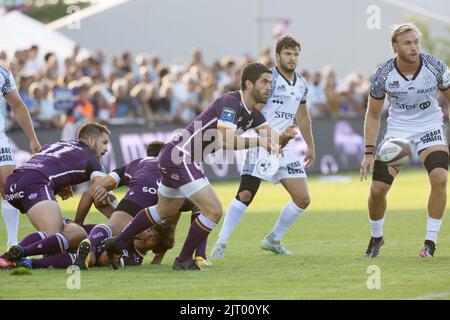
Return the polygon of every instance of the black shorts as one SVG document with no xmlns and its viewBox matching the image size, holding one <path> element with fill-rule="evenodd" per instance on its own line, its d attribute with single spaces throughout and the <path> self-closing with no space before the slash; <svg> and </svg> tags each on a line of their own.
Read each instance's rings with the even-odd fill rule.
<svg viewBox="0 0 450 320">
<path fill-rule="evenodd" d="M 126 213 L 127 213 L 133 217 L 135 217 L 140 211 L 144 209 L 141 205 L 137 204 L 136 203 L 126 199 L 122 199 L 119 203 L 115 210 L 116 211 L 122 211 Z"/>
</svg>

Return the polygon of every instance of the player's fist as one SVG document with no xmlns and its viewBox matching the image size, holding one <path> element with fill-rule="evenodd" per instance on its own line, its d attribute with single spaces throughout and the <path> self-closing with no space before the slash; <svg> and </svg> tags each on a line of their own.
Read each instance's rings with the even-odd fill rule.
<svg viewBox="0 0 450 320">
<path fill-rule="evenodd" d="M 93 193 L 94 201 L 99 204 L 106 205 L 108 200 L 108 192 L 107 190 L 100 186 L 96 186 Z"/>
<path fill-rule="evenodd" d="M 40 143 L 36 140 L 32 140 L 30 143 L 30 149 L 32 153 L 33 154 L 37 153 L 41 148 L 41 147 Z"/>
<path fill-rule="evenodd" d="M 66 186 L 58 192 L 58 195 L 63 199 L 61 200 L 66 200 L 73 196 L 73 190 L 71 186 Z"/>
</svg>

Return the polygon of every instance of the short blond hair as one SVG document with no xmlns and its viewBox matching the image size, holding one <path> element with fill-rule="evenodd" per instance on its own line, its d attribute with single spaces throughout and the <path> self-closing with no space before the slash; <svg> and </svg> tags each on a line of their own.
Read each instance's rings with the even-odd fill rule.
<svg viewBox="0 0 450 320">
<path fill-rule="evenodd" d="M 411 23 L 406 23 L 398 25 L 394 25 L 391 30 L 391 43 L 392 49 L 394 52 L 393 44 L 397 42 L 398 37 L 402 34 L 413 31 L 418 33 L 419 37 L 422 35 L 420 31 L 414 23 L 410 22 Z"/>
</svg>

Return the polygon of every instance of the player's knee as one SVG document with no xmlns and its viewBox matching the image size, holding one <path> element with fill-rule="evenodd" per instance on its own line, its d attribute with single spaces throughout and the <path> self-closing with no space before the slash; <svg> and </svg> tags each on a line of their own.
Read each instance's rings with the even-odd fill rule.
<svg viewBox="0 0 450 320">
<path fill-rule="evenodd" d="M 388 192 L 389 190 L 389 186 L 378 184 L 372 184 L 370 191 L 370 196 L 377 199 L 378 198 L 384 198 Z"/>
<path fill-rule="evenodd" d="M 434 169 L 439 168 L 446 169 L 444 170 L 448 171 L 449 159 L 449 155 L 447 152 L 440 150 L 432 152 L 425 158 L 424 165 L 429 175 L 431 174 Z"/>
<path fill-rule="evenodd" d="M 240 191 L 237 196 L 236 199 L 248 206 L 252 201 L 253 199 L 253 195 L 251 191 L 247 190 L 242 190 L 244 191 Z"/>
<path fill-rule="evenodd" d="M 376 181 L 382 182 L 390 186 L 393 182 L 394 180 L 394 176 L 389 172 L 389 168 L 386 164 L 379 160 L 375 160 L 374 164 L 373 175 L 373 180 Z"/>
<path fill-rule="evenodd" d="M 441 170 L 433 170 L 430 174 L 430 180 L 431 188 L 432 188 L 434 192 L 440 190 L 445 190 L 447 185 L 447 171 Z"/>
<path fill-rule="evenodd" d="M 299 197 L 295 197 L 294 196 L 293 201 L 297 206 L 298 207 L 302 209 L 306 209 L 309 205 L 311 201 L 311 200 L 309 196 L 310 195 L 306 195 L 306 196 Z"/>
<path fill-rule="evenodd" d="M 218 222 L 220 219 L 223 213 L 223 209 L 221 203 L 220 205 L 214 206 L 209 208 L 202 213 L 209 219 L 215 222 Z"/>
<path fill-rule="evenodd" d="M 72 248 L 76 248 L 82 240 L 86 239 L 88 235 L 87 234 L 83 228 L 77 224 L 73 223 L 71 223 L 64 226 L 63 233 L 66 237 L 69 243 L 69 247 Z"/>
</svg>

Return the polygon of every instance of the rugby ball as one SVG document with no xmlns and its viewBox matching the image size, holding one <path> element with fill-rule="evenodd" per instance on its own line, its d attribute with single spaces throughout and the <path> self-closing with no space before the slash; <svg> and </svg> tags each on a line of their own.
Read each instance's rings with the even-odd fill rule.
<svg viewBox="0 0 450 320">
<path fill-rule="evenodd" d="M 412 156 L 412 150 L 411 145 L 409 140 L 402 138 L 392 138 L 385 141 L 381 146 L 378 153 L 379 160 L 380 160 L 389 166 L 396 167 L 404 166 L 411 160 Z"/>
</svg>

